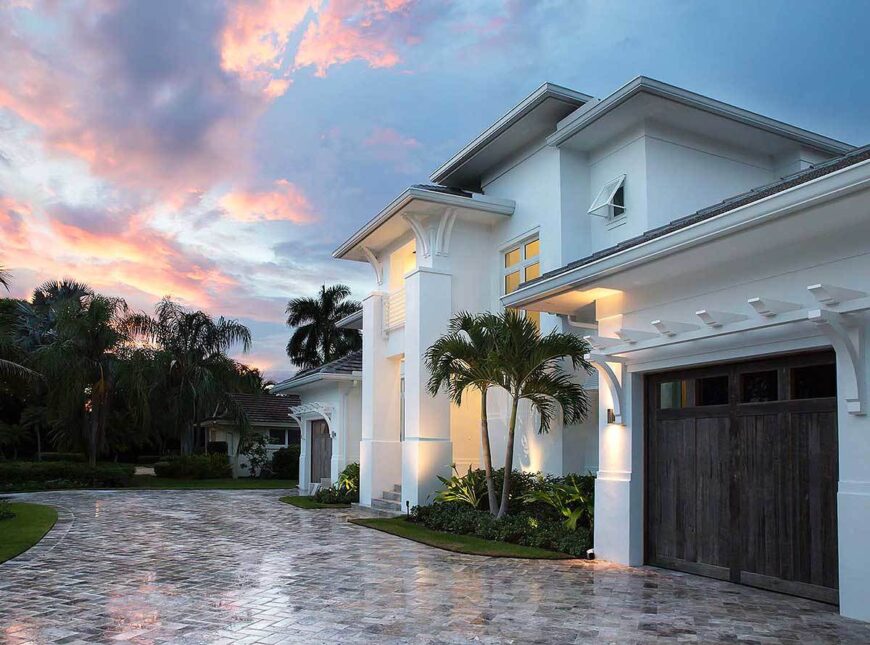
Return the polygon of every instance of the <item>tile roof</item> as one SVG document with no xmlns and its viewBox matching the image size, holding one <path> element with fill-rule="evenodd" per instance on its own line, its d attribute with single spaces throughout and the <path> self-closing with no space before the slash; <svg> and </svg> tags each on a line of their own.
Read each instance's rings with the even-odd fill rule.
<svg viewBox="0 0 870 645">
<path fill-rule="evenodd" d="M 291 385 L 296 381 L 317 374 L 349 374 L 362 371 L 362 350 L 357 350 L 341 358 L 318 367 L 302 370 L 290 378 L 276 385 L 282 389 L 282 390 Z"/>
<path fill-rule="evenodd" d="M 866 145 L 843 155 L 815 165 L 782 178 L 777 181 L 729 198 L 691 214 L 674 220 L 666 224 L 572 262 L 562 267 L 545 273 L 533 280 L 523 283 L 521 287 L 532 285 L 641 244 L 749 204 L 837 171 L 870 159 L 870 145 Z"/>
<path fill-rule="evenodd" d="M 280 396 L 268 394 L 229 394 L 230 398 L 245 412 L 250 423 L 287 423 L 292 421 L 289 417 L 289 407 L 301 404 L 301 400 L 298 395 Z"/>
</svg>

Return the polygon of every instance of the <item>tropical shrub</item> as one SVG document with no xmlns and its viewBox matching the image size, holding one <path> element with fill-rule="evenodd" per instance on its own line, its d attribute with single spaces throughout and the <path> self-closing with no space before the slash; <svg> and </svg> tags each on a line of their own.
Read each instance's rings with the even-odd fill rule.
<svg viewBox="0 0 870 645">
<path fill-rule="evenodd" d="M 350 493 L 358 493 L 360 485 L 360 467 L 359 463 L 352 463 L 347 465 L 343 471 L 339 475 L 336 487 L 338 490 Z"/>
<path fill-rule="evenodd" d="M 453 468 L 454 473 L 449 479 L 439 476 L 437 477 L 445 487 L 435 494 L 435 502 L 456 502 L 466 504 L 477 510 L 486 498 L 487 493 L 485 472 L 481 470 L 472 470 L 470 465 L 466 474 L 461 477 L 454 463 Z"/>
<path fill-rule="evenodd" d="M 535 487 L 523 496 L 523 501 L 529 504 L 541 503 L 552 508 L 563 517 L 566 528 L 576 530 L 579 521 L 583 526 L 591 528 L 594 514 L 594 496 L 589 490 L 589 485 L 585 480 L 594 479 L 590 477 L 583 477 L 576 475 L 569 475 L 559 480 L 543 480 L 542 485 Z"/>
<path fill-rule="evenodd" d="M 359 478 L 360 476 L 358 463 L 351 463 L 340 474 L 337 483 L 331 487 L 327 488 L 322 488 L 315 493 L 313 497 L 317 502 L 330 504 L 341 503 L 354 503 L 359 501 Z"/>
<path fill-rule="evenodd" d="M 169 461 L 163 461 L 154 463 L 155 475 L 159 477 L 187 479 L 211 479 L 228 478 L 232 476 L 232 471 L 227 454 L 211 454 L 207 455 L 198 455 L 182 456 Z"/>
<path fill-rule="evenodd" d="M 556 516 L 542 518 L 525 511 L 519 512 L 497 519 L 488 512 L 476 510 L 467 504 L 454 502 L 440 502 L 428 506 L 412 508 L 411 520 L 420 523 L 430 529 L 457 534 L 471 535 L 486 539 L 552 550 L 584 558 L 587 551 L 592 545 L 591 531 L 584 527 L 578 527 L 574 530 L 569 529 Z"/>
<path fill-rule="evenodd" d="M 110 463 L 99 463 L 95 466 L 76 462 L 0 462 L 0 490 L 30 490 L 44 488 L 77 488 L 122 487 L 131 485 L 135 466 Z"/>
<path fill-rule="evenodd" d="M 69 452 L 43 452 L 41 455 L 41 461 L 59 462 L 82 462 L 86 461 L 86 457 L 83 453 Z"/>
<path fill-rule="evenodd" d="M 250 478 L 263 477 L 267 477 L 271 475 L 271 467 L 269 455 L 266 446 L 266 439 L 263 434 L 257 433 L 251 435 L 245 439 L 240 449 L 239 453 L 248 460 L 241 465 L 248 467 Z"/>
<path fill-rule="evenodd" d="M 291 445 L 287 447 L 279 449 L 273 454 L 271 468 L 273 476 L 279 479 L 285 479 L 298 480 L 299 472 L 300 445 Z"/>
<path fill-rule="evenodd" d="M 15 513 L 12 511 L 10 503 L 7 499 L 0 499 L 0 520 L 11 519 L 15 517 Z"/>
</svg>

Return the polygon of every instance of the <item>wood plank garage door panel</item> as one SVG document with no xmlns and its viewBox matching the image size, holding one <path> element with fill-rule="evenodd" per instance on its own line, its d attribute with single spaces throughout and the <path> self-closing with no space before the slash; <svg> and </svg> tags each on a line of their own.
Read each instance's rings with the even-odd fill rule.
<svg viewBox="0 0 870 645">
<path fill-rule="evenodd" d="M 796 389 L 791 384 L 792 368 L 833 362 L 833 353 L 823 353 L 659 375 L 648 377 L 646 523 L 646 562 L 836 603 L 837 599 L 837 522 L 836 518 L 837 460 L 836 398 L 791 398 Z M 728 379 L 728 401 L 705 407 L 701 403 L 699 380 L 711 376 Z M 741 389 L 741 374 L 776 371 L 777 387 Z M 806 391 L 806 370 L 801 373 L 802 392 Z M 661 406 L 662 391 L 668 391 L 667 406 Z M 751 402 L 742 403 L 740 399 L 752 396 Z"/>
</svg>

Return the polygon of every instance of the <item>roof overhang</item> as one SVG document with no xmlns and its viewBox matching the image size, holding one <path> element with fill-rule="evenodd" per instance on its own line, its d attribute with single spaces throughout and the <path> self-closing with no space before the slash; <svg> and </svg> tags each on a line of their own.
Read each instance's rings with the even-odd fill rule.
<svg viewBox="0 0 870 645">
<path fill-rule="evenodd" d="M 776 154 L 790 145 L 805 146 L 826 154 L 839 155 L 852 150 L 854 146 L 704 96 L 660 81 L 641 76 L 634 79 L 601 101 L 582 107 L 558 123 L 555 131 L 547 139 L 548 145 L 559 146 L 566 145 L 581 150 L 591 150 L 603 144 L 641 119 L 654 121 L 731 142 L 738 142 L 746 148 L 763 150 L 769 154 Z"/>
<path fill-rule="evenodd" d="M 280 383 L 274 386 L 273 391 L 277 391 L 282 393 L 291 392 L 319 382 L 345 382 L 360 381 L 362 378 L 362 372 L 354 372 L 350 374 L 342 373 L 320 373 L 318 372 Z"/>
<path fill-rule="evenodd" d="M 707 249 L 709 244 L 755 227 L 774 222 L 786 216 L 843 198 L 862 190 L 870 190 L 870 159 L 767 197 L 606 256 L 558 272 L 549 277 L 524 285 L 501 299 L 503 306 L 571 315 L 606 293 L 595 290 L 617 293 L 628 282 L 634 288 L 642 287 L 645 280 L 659 280 L 663 273 L 645 270 L 651 263 L 691 251 Z M 828 219 L 820 217 L 779 233 L 782 242 L 787 235 L 812 239 L 831 225 Z M 745 239 L 739 244 L 729 242 L 721 247 L 723 252 L 748 254 L 753 252 L 749 244 L 757 245 L 755 252 L 764 253 L 764 248 L 770 245 L 770 236 L 756 236 L 750 240 Z M 713 258 L 700 251 L 695 257 L 700 266 L 694 267 L 681 260 L 680 271 L 700 270 L 705 262 L 711 262 Z M 851 206 L 852 218 L 866 217 L 866 212 Z"/>
<path fill-rule="evenodd" d="M 479 192 L 481 175 L 496 164 L 537 140 L 542 141 L 552 132 L 556 123 L 593 98 L 587 95 L 553 84 L 545 83 L 537 89 L 430 175 L 433 182 Z"/>
<path fill-rule="evenodd" d="M 361 309 L 343 318 L 336 323 L 336 328 L 362 330 L 363 328 L 363 311 Z"/>
<path fill-rule="evenodd" d="M 404 192 L 333 252 L 334 258 L 362 261 L 369 261 L 365 249 L 375 253 L 386 247 L 411 229 L 407 221 L 402 218 L 401 214 L 428 215 L 442 215 L 447 208 L 453 208 L 459 219 L 470 219 L 483 223 L 491 223 L 513 214 L 515 206 L 513 201 L 477 194 L 467 196 L 448 193 L 416 186 L 412 186 Z"/>
</svg>

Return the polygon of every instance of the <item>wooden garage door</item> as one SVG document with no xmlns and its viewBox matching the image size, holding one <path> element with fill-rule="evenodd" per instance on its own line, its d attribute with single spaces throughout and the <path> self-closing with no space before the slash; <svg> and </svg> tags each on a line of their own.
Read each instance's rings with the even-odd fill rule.
<svg viewBox="0 0 870 645">
<path fill-rule="evenodd" d="M 322 479 L 330 479 L 331 473 L 332 441 L 326 421 L 322 420 L 311 421 L 311 483 L 320 483 Z"/>
<path fill-rule="evenodd" d="M 656 375 L 647 378 L 646 479 L 646 559 L 648 563 L 834 603 L 838 602 L 836 496 L 838 474 L 834 353 L 825 352 Z"/>
</svg>

